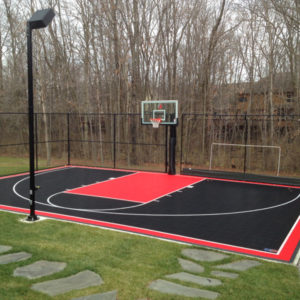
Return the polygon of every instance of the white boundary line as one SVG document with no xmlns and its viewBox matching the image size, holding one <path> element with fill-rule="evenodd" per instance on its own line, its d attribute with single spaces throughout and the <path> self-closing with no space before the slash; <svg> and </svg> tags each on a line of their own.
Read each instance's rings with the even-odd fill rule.
<svg viewBox="0 0 300 300">
<path fill-rule="evenodd" d="M 296 265 L 300 264 L 300 249 L 299 249 L 293 262 L 293 265 L 298 266 Z"/>
<path fill-rule="evenodd" d="M 299 216 L 290 230 L 288 234 L 282 244 L 278 251 L 279 254 L 282 250 L 284 246 L 288 240 L 290 236 L 294 230 L 297 225 L 297 224 L 300 220 L 300 214 Z"/>
<path fill-rule="evenodd" d="M 16 191 L 17 185 L 24 181 L 29 179 L 30 177 L 31 176 L 26 176 L 26 177 L 18 181 L 14 184 L 13 189 L 14 194 L 21 198 L 22 199 L 28 201 L 30 203 L 31 199 L 24 196 L 23 196 Z M 68 167 L 64 168 L 58 169 L 53 170 L 43 171 L 40 172 L 35 174 L 35 176 L 39 176 L 54 172 L 60 171 L 67 170 L 75 167 Z M 47 204 L 42 202 L 36 201 L 34 202 L 42 205 L 49 206 L 51 206 Z"/>
</svg>

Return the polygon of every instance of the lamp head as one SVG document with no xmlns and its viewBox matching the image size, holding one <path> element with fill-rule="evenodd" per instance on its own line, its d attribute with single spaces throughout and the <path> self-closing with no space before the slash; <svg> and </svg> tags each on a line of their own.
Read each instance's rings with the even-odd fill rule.
<svg viewBox="0 0 300 300">
<path fill-rule="evenodd" d="M 55 15 L 54 11 L 52 8 L 48 8 L 48 9 L 39 10 L 35 12 L 29 20 L 28 22 L 30 26 L 31 29 L 38 29 L 47 27 L 54 17 Z"/>
</svg>

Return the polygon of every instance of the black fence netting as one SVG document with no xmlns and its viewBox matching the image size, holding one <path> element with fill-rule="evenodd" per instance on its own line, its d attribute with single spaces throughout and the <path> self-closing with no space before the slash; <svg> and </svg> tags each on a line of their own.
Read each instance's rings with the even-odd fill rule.
<svg viewBox="0 0 300 300">
<path fill-rule="evenodd" d="M 300 178 L 300 116 L 294 116 L 232 115 L 216 115 L 182 114 L 177 127 L 177 172 L 189 169 L 195 169 L 212 171 Z M 158 171 L 167 172 L 168 162 L 168 143 L 169 136 L 168 127 L 164 126 L 155 129 L 150 125 L 141 125 L 140 114 L 109 114 L 38 113 L 34 114 L 35 131 L 35 163 L 37 169 L 69 164 L 78 165 Z M 28 117 L 26 113 L 0 113 L 0 176 L 22 171 L 28 171 L 29 167 L 28 156 Z"/>
</svg>

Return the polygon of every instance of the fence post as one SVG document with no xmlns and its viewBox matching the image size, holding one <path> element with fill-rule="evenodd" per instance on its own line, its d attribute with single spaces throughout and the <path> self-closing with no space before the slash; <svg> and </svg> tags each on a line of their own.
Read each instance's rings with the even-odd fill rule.
<svg viewBox="0 0 300 300">
<path fill-rule="evenodd" d="M 180 173 L 182 170 L 182 166 L 183 162 L 182 164 L 183 156 L 183 132 L 184 126 L 183 128 L 184 118 L 184 114 L 182 114 L 181 119 L 181 127 L 180 142 Z"/>
<path fill-rule="evenodd" d="M 38 114 L 36 113 L 34 113 L 35 129 L 35 162 L 36 164 L 35 169 L 38 170 L 38 141 L 39 143 L 38 138 L 38 122 L 37 117 L 38 119 Z"/>
<path fill-rule="evenodd" d="M 248 134 L 248 123 L 247 114 L 246 112 L 244 116 L 245 124 L 245 131 L 244 148 L 244 174 L 246 174 L 246 170 L 247 166 L 246 168 L 247 160 L 247 150 Z"/>
<path fill-rule="evenodd" d="M 169 172 L 168 171 L 168 126 L 165 126 L 165 173 Z"/>
<path fill-rule="evenodd" d="M 113 160 L 114 170 L 116 167 L 116 114 L 113 114 Z"/>
<path fill-rule="evenodd" d="M 70 113 L 67 113 L 67 145 L 68 161 L 68 165 L 72 164 L 71 163 L 71 158 L 70 149 L 71 151 L 70 142 Z"/>
</svg>

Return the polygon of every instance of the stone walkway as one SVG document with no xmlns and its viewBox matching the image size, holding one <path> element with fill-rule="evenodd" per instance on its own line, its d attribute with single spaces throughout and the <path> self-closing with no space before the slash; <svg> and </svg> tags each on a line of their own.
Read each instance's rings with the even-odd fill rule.
<svg viewBox="0 0 300 300">
<path fill-rule="evenodd" d="M 213 287 L 222 285 L 223 283 L 220 278 L 236 279 L 239 275 L 239 274 L 231 272 L 217 270 L 213 270 L 209 273 L 213 276 L 218 278 L 211 278 L 199 276 L 199 273 L 203 273 L 206 269 L 197 262 L 210 262 L 214 263 L 220 261 L 220 262 L 229 257 L 228 255 L 206 250 L 194 249 L 182 249 L 182 255 L 187 259 L 178 258 L 178 261 L 181 267 L 185 272 L 181 272 L 173 274 L 167 275 L 164 277 L 167 279 L 183 282 L 182 284 L 177 283 L 167 280 L 159 279 L 150 283 L 149 288 L 156 291 L 166 294 L 184 296 L 195 298 L 216 299 L 220 294 L 214 291 L 197 288 L 192 288 L 184 285 L 184 282 L 196 284 L 202 287 Z M 213 265 L 212 268 L 217 269 L 231 270 L 241 272 L 242 272 L 261 264 L 256 261 L 246 259 L 244 260 L 240 260 L 232 263 L 216 265 Z"/>
<path fill-rule="evenodd" d="M 186 249 L 182 250 L 182 257 L 178 258 L 178 263 L 183 271 L 167 275 L 163 278 L 155 280 L 149 284 L 148 288 L 167 295 L 176 295 L 195 298 L 214 299 L 218 298 L 220 294 L 212 289 L 223 284 L 222 278 L 233 279 L 238 278 L 240 272 L 244 272 L 261 264 L 260 262 L 248 259 L 244 259 L 229 263 L 224 263 L 224 260 L 230 257 L 229 255 L 206 250 L 194 249 Z M 55 296 L 66 293 L 73 290 L 78 290 L 93 286 L 99 286 L 104 283 L 100 275 L 89 270 L 85 270 L 73 275 L 54 280 L 43 281 L 42 278 L 60 272 L 66 268 L 67 264 L 63 262 L 53 262 L 41 260 L 24 266 L 15 268 L 12 276 L 19 276 L 24 277 L 30 280 L 35 279 L 41 279 L 41 281 L 32 285 L 31 289 L 50 296 Z M 11 246 L 0 245 L 0 267 L 5 264 L 14 263 L 27 260 L 33 256 L 29 253 L 25 252 L 7 253 L 13 250 Z M 113 291 L 105 292 L 72 299 L 71 300 L 117 300 L 117 290 Z M 200 275 L 206 270 L 200 263 L 205 262 L 209 272 L 212 277 L 206 277 Z M 185 284 L 193 284 L 200 287 L 190 287 Z M 204 288 L 209 286 L 209 291 Z"/>
<path fill-rule="evenodd" d="M 73 290 L 78 290 L 94 286 L 100 286 L 104 282 L 100 276 L 100 275 L 88 270 L 83 270 L 83 271 L 68 277 L 64 277 L 59 279 L 46 281 L 42 281 L 31 286 L 31 289 L 50 296 L 55 296 L 66 293 Z M 13 276 L 18 277 L 16 276 L 24 277 L 30 280 L 41 278 L 60 272 L 66 268 L 67 264 L 63 262 L 53 262 L 41 260 L 25 266 L 16 268 L 13 273 Z M 24 261 L 32 257 L 31 253 L 22 252 L 3 254 L 4 253 L 12 250 L 11 246 L 0 245 L 0 265 L 2 265 Z M 74 300 L 117 300 L 117 291 L 111 291 L 109 292 L 84 296 L 85 297 L 71 299 Z"/>
<path fill-rule="evenodd" d="M 34 263 L 33 264 L 22 267 L 16 268 L 14 271 L 13 275 L 16 276 L 20 276 L 25 277 L 28 279 L 34 279 L 54 274 L 61 271 L 66 267 L 66 263 L 56 262 L 42 261 L 38 261 Z"/>
</svg>

